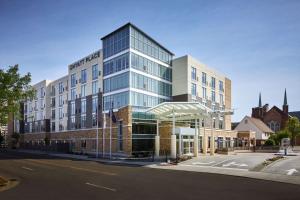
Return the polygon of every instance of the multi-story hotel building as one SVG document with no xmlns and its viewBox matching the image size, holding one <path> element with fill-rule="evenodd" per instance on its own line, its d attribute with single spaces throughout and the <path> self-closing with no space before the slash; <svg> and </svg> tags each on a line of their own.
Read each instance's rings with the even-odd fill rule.
<svg viewBox="0 0 300 200">
<path fill-rule="evenodd" d="M 205 152 L 209 145 L 206 141 L 214 141 L 201 132 L 214 130 L 216 141 L 218 146 L 230 146 L 237 136 L 236 132 L 231 131 L 231 116 L 207 117 L 199 119 L 189 118 L 179 121 L 162 121 L 159 112 L 165 114 L 172 111 L 167 111 L 172 106 L 162 102 L 192 103 L 186 106 L 180 104 L 180 109 L 197 109 L 199 106 L 205 110 L 198 110 L 202 116 L 209 111 L 223 111 L 231 109 L 231 81 L 223 75 L 206 66 L 190 56 L 185 56 L 173 59 L 174 54 L 133 24 L 128 23 L 123 26 L 101 38 L 103 48 L 73 63 L 68 66 L 68 75 L 52 82 L 43 81 L 33 86 L 37 89 L 37 100 L 24 102 L 24 123 L 26 128 L 22 131 L 22 141 L 28 148 L 42 144 L 46 136 L 50 139 L 50 146 L 61 145 L 68 147 L 63 150 L 93 153 L 97 152 L 101 154 L 128 155 L 157 151 L 156 156 L 161 151 L 170 152 L 176 154 L 193 153 L 191 147 L 200 145 L 196 152 Z M 112 120 L 110 110 L 114 110 L 116 120 Z M 198 134 L 194 136 L 190 132 L 197 132 L 197 123 L 199 128 Z M 151 108 L 161 108 L 156 114 Z M 43 131 L 49 133 L 44 135 Z M 209 126 L 213 123 L 213 127 Z"/>
<path fill-rule="evenodd" d="M 69 130 L 68 129 L 67 125 L 68 121 L 68 92 L 68 76 L 64 76 L 64 77 L 58 79 L 50 83 L 50 93 L 51 99 L 50 103 L 51 107 L 51 117 L 50 122 L 51 128 L 51 132 L 56 132 Z"/>
</svg>

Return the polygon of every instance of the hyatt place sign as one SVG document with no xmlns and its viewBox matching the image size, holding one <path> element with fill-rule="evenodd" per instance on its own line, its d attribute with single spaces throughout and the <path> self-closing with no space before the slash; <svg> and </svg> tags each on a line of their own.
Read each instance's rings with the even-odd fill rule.
<svg viewBox="0 0 300 200">
<path fill-rule="evenodd" d="M 78 61 L 73 64 L 69 65 L 69 70 L 73 70 L 73 69 L 78 67 L 97 58 L 100 57 L 100 51 L 98 51 Z"/>
</svg>

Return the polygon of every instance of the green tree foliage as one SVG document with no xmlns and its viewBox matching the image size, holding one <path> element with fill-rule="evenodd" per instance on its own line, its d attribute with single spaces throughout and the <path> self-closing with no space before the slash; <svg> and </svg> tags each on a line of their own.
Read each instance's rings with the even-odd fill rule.
<svg viewBox="0 0 300 200">
<path fill-rule="evenodd" d="M 300 135 L 300 124 L 299 119 L 295 117 L 291 117 L 291 119 L 290 117 L 287 123 L 286 130 L 287 131 L 288 131 L 290 135 L 291 143 L 292 146 L 294 146 L 295 142 L 296 136 Z"/>
<path fill-rule="evenodd" d="M 275 145 L 275 141 L 274 140 L 269 138 L 268 141 L 267 139 L 264 145 L 267 146 L 274 146 Z"/>
<path fill-rule="evenodd" d="M 0 69 L 0 125 L 3 124 L 7 124 L 8 120 L 8 116 L 11 112 L 12 113 L 17 117 L 19 116 L 19 111 L 20 101 L 29 98 L 33 98 L 35 92 L 32 87 L 32 86 L 29 85 L 31 81 L 31 74 L 29 73 L 23 76 L 20 75 L 18 65 L 14 65 L 16 66 L 9 66 L 8 70 Z"/>
<path fill-rule="evenodd" d="M 1 145 L 4 141 L 4 137 L 1 133 L 0 131 L 0 143 Z"/>
<path fill-rule="evenodd" d="M 279 145 L 281 144 L 281 140 L 284 138 L 290 138 L 290 134 L 287 130 L 283 130 L 278 132 L 274 134 L 273 134 L 268 138 L 272 140 L 275 142 L 275 145 Z"/>
</svg>

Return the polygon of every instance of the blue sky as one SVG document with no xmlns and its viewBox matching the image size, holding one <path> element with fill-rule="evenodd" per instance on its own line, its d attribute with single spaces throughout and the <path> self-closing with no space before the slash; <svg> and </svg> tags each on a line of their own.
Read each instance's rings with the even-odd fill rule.
<svg viewBox="0 0 300 200">
<path fill-rule="evenodd" d="M 258 94 L 262 91 L 262 101 L 271 105 L 277 105 L 281 107 L 283 100 L 284 88 L 287 88 L 288 100 L 291 111 L 300 110 L 300 1 L 284 0 L 254 0 L 250 1 L 242 0 L 191 1 L 187 0 L 155 1 L 78 1 L 74 0 L 66 1 L 29 1 L 0 0 L 0 67 L 3 68 L 18 63 L 22 73 L 31 72 L 33 83 L 46 79 L 54 80 L 67 74 L 67 65 L 101 47 L 100 37 L 129 21 L 135 24 L 172 51 L 178 56 L 189 54 L 208 65 L 227 75 L 232 81 L 233 106 L 236 110 L 232 120 L 239 121 L 245 115 L 251 115 L 251 107 L 258 105 Z"/>
</svg>

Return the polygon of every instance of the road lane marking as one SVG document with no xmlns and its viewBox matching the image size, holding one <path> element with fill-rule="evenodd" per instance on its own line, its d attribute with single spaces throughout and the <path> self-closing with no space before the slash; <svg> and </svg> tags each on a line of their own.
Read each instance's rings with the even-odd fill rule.
<svg viewBox="0 0 300 200">
<path fill-rule="evenodd" d="M 298 172 L 298 170 L 297 170 L 293 168 L 294 169 L 285 170 L 287 171 L 287 175 L 293 175 L 293 174 Z"/>
<path fill-rule="evenodd" d="M 236 170 L 245 171 L 249 171 L 248 169 L 236 168 L 222 167 L 205 166 L 197 165 L 180 164 L 180 166 L 193 167 L 203 168 L 208 169 L 208 168 L 217 169 L 223 169 Z"/>
<path fill-rule="evenodd" d="M 213 167 L 220 164 L 225 163 L 225 162 L 235 160 L 233 159 L 228 159 L 224 160 L 213 165 L 212 164 Z"/>
<path fill-rule="evenodd" d="M 22 166 L 21 168 L 26 170 L 33 171 L 35 171 L 33 169 L 28 167 Z"/>
<path fill-rule="evenodd" d="M 208 162 L 197 162 L 191 163 L 194 165 L 209 165 L 213 163 L 215 163 L 215 161 L 212 161 Z"/>
<path fill-rule="evenodd" d="M 103 186 L 94 184 L 87 182 L 88 183 L 84 183 L 87 185 L 102 189 L 104 189 L 114 192 L 116 192 L 116 189 Z"/>
<path fill-rule="evenodd" d="M 246 167 L 249 165 L 245 164 L 242 164 L 244 163 L 240 164 L 235 162 L 231 162 L 229 163 L 221 165 L 224 167 L 235 166 Z"/>
<path fill-rule="evenodd" d="M 108 175 L 113 176 L 117 175 L 116 173 L 101 171 L 89 169 L 79 167 L 69 166 L 62 165 L 60 164 L 47 162 L 39 160 L 35 160 L 29 159 L 30 161 L 46 165 L 49 165 L 59 167 L 68 168 L 76 170 L 84 171 L 94 173 Z"/>
</svg>

